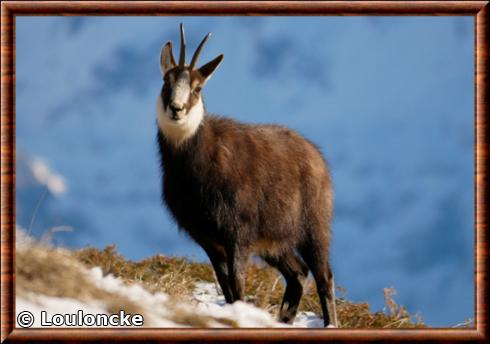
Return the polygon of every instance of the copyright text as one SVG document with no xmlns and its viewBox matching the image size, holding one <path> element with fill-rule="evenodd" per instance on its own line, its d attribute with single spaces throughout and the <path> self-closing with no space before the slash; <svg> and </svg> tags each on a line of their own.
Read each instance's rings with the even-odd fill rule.
<svg viewBox="0 0 490 344">
<path fill-rule="evenodd" d="M 45 311 L 40 311 L 40 326 L 45 327 L 99 327 L 109 326 L 114 327 L 130 327 L 134 326 L 139 327 L 144 325 L 144 317 L 140 314 L 130 314 L 121 309 L 118 313 L 107 315 L 109 314 L 95 314 L 85 313 L 81 310 L 79 310 L 75 313 L 61 314 L 49 314 Z M 35 321 L 34 315 L 28 311 L 22 311 L 17 316 L 17 322 L 20 327 L 24 328 L 28 328 L 34 325 Z"/>
</svg>

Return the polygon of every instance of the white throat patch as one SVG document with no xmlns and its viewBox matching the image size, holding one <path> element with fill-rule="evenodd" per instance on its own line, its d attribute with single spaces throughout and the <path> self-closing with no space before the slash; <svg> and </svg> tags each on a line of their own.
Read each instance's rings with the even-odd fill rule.
<svg viewBox="0 0 490 344">
<path fill-rule="evenodd" d="M 172 119 L 170 112 L 165 110 L 164 107 L 163 102 L 160 95 L 157 96 L 156 115 L 159 128 L 166 139 L 171 142 L 174 146 L 178 147 L 184 142 L 195 134 L 201 123 L 204 116 L 204 108 L 201 96 L 198 101 L 182 119 L 176 121 Z"/>
</svg>

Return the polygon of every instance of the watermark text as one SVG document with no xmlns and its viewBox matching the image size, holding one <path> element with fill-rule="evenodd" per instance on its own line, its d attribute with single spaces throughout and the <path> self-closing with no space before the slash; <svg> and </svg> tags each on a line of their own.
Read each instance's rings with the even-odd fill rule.
<svg viewBox="0 0 490 344">
<path fill-rule="evenodd" d="M 114 327 L 139 327 L 144 325 L 144 317 L 140 314 L 130 314 L 121 309 L 118 313 L 112 314 L 94 314 L 86 313 L 80 309 L 76 313 L 58 314 L 50 314 L 46 311 L 40 311 L 40 327 L 103 327 L 107 326 Z M 18 312 L 17 319 L 18 326 L 25 328 L 31 327 L 36 323 L 34 315 L 28 311 Z"/>
</svg>

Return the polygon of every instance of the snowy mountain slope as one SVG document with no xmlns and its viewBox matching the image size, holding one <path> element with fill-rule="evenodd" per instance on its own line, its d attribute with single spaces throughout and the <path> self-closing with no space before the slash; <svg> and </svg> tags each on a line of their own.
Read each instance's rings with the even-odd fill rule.
<svg viewBox="0 0 490 344">
<path fill-rule="evenodd" d="M 172 302 L 167 294 L 161 293 L 151 294 L 143 288 L 137 285 L 127 286 L 120 280 L 110 275 L 103 276 L 100 269 L 94 268 L 88 272 L 93 283 L 102 290 L 122 296 L 139 306 L 139 311 L 143 316 L 145 327 L 156 327 L 160 328 L 169 327 L 190 327 L 191 323 L 187 323 L 178 320 L 184 314 L 192 315 L 201 326 L 210 327 L 233 327 L 285 327 L 286 325 L 279 323 L 272 319 L 271 315 L 265 311 L 243 302 L 237 302 L 231 305 L 225 305 L 217 306 L 214 300 L 199 303 L 197 307 L 191 304 Z M 53 327 L 45 324 L 52 321 L 54 314 L 77 314 L 81 311 L 85 314 L 112 314 L 103 300 L 82 301 L 64 297 L 55 297 L 38 294 L 28 294 L 16 298 L 16 314 L 27 311 L 33 314 L 35 321 L 32 328 Z M 301 328 L 309 324 L 318 325 L 313 319 L 307 320 L 301 320 Z M 89 325 L 76 326 L 64 324 L 60 327 L 94 327 Z M 41 311 L 46 311 L 44 326 L 41 322 Z"/>
<path fill-rule="evenodd" d="M 290 126 L 317 143 L 325 154 L 331 167 L 335 189 L 335 214 L 332 258 L 338 284 L 345 286 L 354 300 L 367 300 L 376 308 L 382 307 L 374 296 L 384 287 L 395 285 L 401 302 L 412 312 L 420 311 L 429 325 L 451 325 L 473 315 L 473 80 L 471 18 L 205 18 L 24 18 L 17 18 L 17 88 L 16 92 L 17 148 L 42 159 L 67 182 L 67 192 L 53 201 L 44 200 L 50 207 L 40 207 L 33 232 L 40 236 L 49 227 L 61 225 L 73 226 L 73 232 L 59 234 L 58 239 L 73 248 L 89 244 L 101 247 L 114 242 L 126 256 L 134 259 L 159 253 L 188 255 L 206 259 L 201 249 L 180 234 L 160 205 L 159 172 L 156 157 L 154 107 L 161 81 L 157 64 L 160 47 L 167 39 L 178 40 L 178 22 L 185 21 L 190 50 L 206 31 L 215 33 L 200 58 L 203 62 L 223 52 L 226 60 L 203 92 L 209 110 L 249 122 L 275 122 Z M 18 221 L 26 229 L 40 192 L 18 187 L 18 209 L 26 209 Z"/>
<path fill-rule="evenodd" d="M 138 316 L 142 319 L 135 326 L 128 322 L 111 324 L 111 326 L 177 327 L 283 327 L 287 326 L 274 320 L 269 313 L 243 301 L 232 304 L 218 304 L 221 299 L 211 283 L 196 286 L 195 302 L 180 300 L 162 292 L 151 293 L 141 284 L 134 282 L 129 284 L 110 274 L 104 275 L 100 266 L 88 269 L 77 261 L 72 252 L 37 242 L 20 228 L 17 232 L 16 255 L 18 262 L 25 265 L 17 268 L 16 303 L 16 312 L 17 326 L 40 328 L 44 327 L 51 328 L 53 323 L 66 327 L 93 327 L 93 322 L 84 319 L 103 316 L 129 314 L 128 318 Z M 53 278 L 57 280 L 57 285 L 52 285 Z"/>
</svg>

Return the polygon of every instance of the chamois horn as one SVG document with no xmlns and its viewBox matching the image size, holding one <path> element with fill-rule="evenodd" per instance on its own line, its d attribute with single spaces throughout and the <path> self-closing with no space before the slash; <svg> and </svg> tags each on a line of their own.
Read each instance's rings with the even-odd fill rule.
<svg viewBox="0 0 490 344">
<path fill-rule="evenodd" d="M 211 35 L 211 33 L 208 33 L 203 39 L 196 50 L 193 56 L 191 62 L 190 67 L 191 71 L 196 65 L 203 47 L 206 42 Z"/>
<path fill-rule="evenodd" d="M 181 42 L 180 52 L 179 61 L 179 65 L 180 67 L 184 67 L 185 63 L 185 57 L 186 43 L 185 34 L 184 30 L 183 23 L 180 24 Z"/>
</svg>

